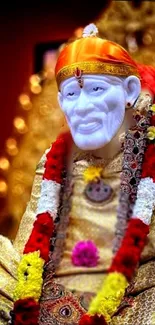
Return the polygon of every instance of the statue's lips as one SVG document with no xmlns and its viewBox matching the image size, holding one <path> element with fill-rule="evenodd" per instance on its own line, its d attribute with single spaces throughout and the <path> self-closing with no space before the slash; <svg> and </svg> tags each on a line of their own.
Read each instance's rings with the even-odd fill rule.
<svg viewBox="0 0 155 325">
<path fill-rule="evenodd" d="M 88 134 L 96 131 L 101 127 L 101 123 L 97 122 L 87 122 L 86 124 L 84 123 L 80 123 L 77 129 L 78 132 L 84 134 Z"/>
</svg>

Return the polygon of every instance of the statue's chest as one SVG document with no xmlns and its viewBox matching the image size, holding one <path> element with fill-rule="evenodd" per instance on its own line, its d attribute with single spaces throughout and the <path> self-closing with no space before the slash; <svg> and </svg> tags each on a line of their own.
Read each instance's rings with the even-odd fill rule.
<svg viewBox="0 0 155 325">
<path fill-rule="evenodd" d="M 110 264 L 112 256 L 112 248 L 114 236 L 117 212 L 118 201 L 120 182 L 120 172 L 113 172 L 106 170 L 104 176 L 104 169 L 102 178 L 96 182 L 90 181 L 86 182 L 83 176 L 85 170 L 89 167 L 87 161 L 80 161 L 74 164 L 72 179 L 72 193 L 70 197 L 68 217 L 68 225 L 66 231 L 66 235 L 63 256 L 56 274 L 62 274 L 77 273 L 83 270 L 90 272 L 93 271 L 102 272 L 108 268 Z M 74 254 L 79 254 L 79 252 L 85 256 L 80 260 L 74 258 Z M 88 250 L 89 259 L 85 258 Z M 95 257 L 94 252 L 96 252 L 98 258 Z"/>
</svg>

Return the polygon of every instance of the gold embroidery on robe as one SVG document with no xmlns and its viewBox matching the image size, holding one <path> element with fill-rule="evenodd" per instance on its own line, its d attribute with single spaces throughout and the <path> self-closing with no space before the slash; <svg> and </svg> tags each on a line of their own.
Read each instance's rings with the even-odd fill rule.
<svg viewBox="0 0 155 325">
<path fill-rule="evenodd" d="M 36 171 L 36 172 L 32 188 L 31 197 L 21 221 L 14 243 L 14 246 L 17 251 L 21 254 L 22 254 L 26 243 L 31 233 L 34 221 L 35 221 L 37 205 L 40 195 L 41 186 L 42 178 L 44 170 L 44 166 L 46 157 L 46 152 L 42 157 L 37 166 Z"/>
<path fill-rule="evenodd" d="M 0 236 L 0 324 L 7 324 L 6 320 L 5 322 L 5 318 L 9 318 L 9 313 L 10 311 L 13 307 L 13 294 L 15 287 L 17 283 L 17 270 L 20 260 L 20 256 L 16 250 L 14 248 L 10 240 L 9 239 L 2 236 Z"/>
<path fill-rule="evenodd" d="M 69 217 L 69 224 L 67 230 L 67 235 L 63 257 L 56 272 L 57 281 L 72 290 L 78 290 L 96 293 L 99 289 L 103 281 L 106 272 L 111 263 L 112 255 L 112 247 L 114 236 L 117 212 L 119 187 L 120 187 L 120 173 L 122 166 L 122 153 L 119 153 L 116 157 L 105 166 L 102 160 L 95 159 L 79 160 L 73 164 L 73 185 L 74 183 L 72 199 L 72 205 Z M 100 166 L 103 167 L 103 178 L 104 182 L 112 187 L 113 191 L 113 196 L 108 200 L 101 203 L 92 202 L 86 198 L 84 192 L 86 184 L 83 178 L 83 172 L 90 165 Z M 97 267 L 78 267 L 73 265 L 71 257 L 72 251 L 76 243 L 85 240 L 90 240 L 94 242 L 99 251 L 100 258 Z"/>
</svg>

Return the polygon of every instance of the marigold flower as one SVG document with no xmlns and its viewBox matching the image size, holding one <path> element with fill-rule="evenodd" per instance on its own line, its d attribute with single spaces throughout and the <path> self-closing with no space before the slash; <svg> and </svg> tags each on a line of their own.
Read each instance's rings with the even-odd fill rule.
<svg viewBox="0 0 155 325">
<path fill-rule="evenodd" d="M 44 260 L 38 256 L 41 254 L 37 251 L 32 253 L 24 254 L 19 265 L 18 270 L 18 282 L 16 288 L 14 292 L 14 299 L 16 300 L 25 298 L 30 297 L 34 298 L 37 302 L 40 297 L 43 279 L 42 278 Z"/>
<path fill-rule="evenodd" d="M 96 314 L 103 315 L 104 315 L 106 321 L 110 323 L 111 317 L 116 311 L 124 295 L 126 287 L 128 286 L 128 282 L 125 276 L 122 274 L 118 272 L 114 272 L 109 274 L 108 275 L 103 284 L 103 286 L 91 303 L 88 312 L 92 315 Z"/>
<path fill-rule="evenodd" d="M 154 103 L 151 107 L 151 111 L 155 113 L 155 105 Z"/>
<path fill-rule="evenodd" d="M 91 181 L 96 179 L 96 180 L 101 177 L 101 174 L 103 170 L 104 169 L 100 167 L 90 166 L 89 167 L 85 169 L 83 176 L 84 176 L 84 180 L 87 182 Z"/>
<path fill-rule="evenodd" d="M 150 126 L 149 128 L 148 126 L 147 132 L 148 130 L 147 135 L 148 139 L 150 140 L 154 140 L 155 138 L 155 126 Z"/>
</svg>

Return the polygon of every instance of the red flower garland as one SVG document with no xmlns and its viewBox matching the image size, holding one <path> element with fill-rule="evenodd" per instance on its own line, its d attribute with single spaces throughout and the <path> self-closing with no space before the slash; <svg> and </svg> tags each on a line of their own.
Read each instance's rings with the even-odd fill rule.
<svg viewBox="0 0 155 325">
<path fill-rule="evenodd" d="M 47 160 L 45 164 L 45 171 L 43 177 L 43 179 L 50 180 L 52 180 L 60 184 L 62 184 L 63 176 L 62 177 L 62 172 L 64 168 L 67 163 L 68 155 L 70 151 L 72 140 L 71 134 L 68 131 L 67 133 L 61 134 L 53 144 L 51 149 L 47 154 Z"/>
<path fill-rule="evenodd" d="M 147 90 L 152 94 L 152 97 L 154 97 L 155 93 L 155 67 L 147 65 L 141 63 L 137 63 L 137 67 L 139 71 L 139 73 L 141 77 L 141 83 L 142 89 Z"/>
<path fill-rule="evenodd" d="M 155 126 L 155 115 L 152 115 L 151 120 L 151 125 L 154 126 Z"/>
<path fill-rule="evenodd" d="M 54 225 L 53 220 L 49 213 L 47 212 L 38 215 L 36 221 L 34 222 L 34 226 L 31 234 L 28 241 L 25 246 L 24 253 L 25 254 L 36 251 L 40 250 L 40 257 L 41 257 L 46 261 L 48 261 L 49 252 L 50 244 L 50 239 L 54 229 Z"/>
<path fill-rule="evenodd" d="M 145 224 L 139 219 L 130 219 L 128 227 L 126 233 L 121 246 L 113 260 L 109 272 L 114 272 L 116 271 L 121 273 L 125 275 L 128 280 L 129 281 L 130 281 L 133 275 L 138 262 L 139 262 L 140 256 L 143 249 L 146 243 L 146 237 L 149 232 L 149 226 Z"/>
<path fill-rule="evenodd" d="M 13 320 L 13 324 L 16 325 L 35 325 L 38 323 L 39 311 L 39 304 L 31 298 L 26 298 L 28 299 L 20 299 L 14 303 Z"/>
<path fill-rule="evenodd" d="M 50 240 L 53 236 L 54 228 L 54 221 L 51 214 L 45 211 L 45 212 L 37 215 L 33 227 L 31 234 L 25 246 L 23 253 L 27 254 L 31 252 L 40 251 L 40 257 L 44 259 L 45 262 L 47 262 L 49 258 L 50 244 Z M 45 171 L 43 177 L 44 181 L 54 181 L 61 184 L 63 180 L 63 171 L 66 165 L 69 151 L 71 146 L 70 146 L 72 139 L 70 134 L 66 133 L 59 136 L 55 142 L 53 143 L 52 147 L 49 151 L 46 156 L 47 160 L 45 164 Z M 34 299 L 30 297 L 31 298 L 20 299 L 15 302 L 13 311 L 11 313 L 12 317 L 13 325 L 37 325 L 38 323 L 40 305 Z"/>
<path fill-rule="evenodd" d="M 50 180 L 52 180 L 60 184 L 62 183 L 62 171 L 64 167 L 65 148 L 64 144 L 64 140 L 60 138 L 61 139 L 57 139 L 55 143 L 54 142 L 51 149 L 48 153 L 47 156 L 47 160 L 45 164 L 45 171 L 43 177 L 43 179 Z M 60 157 L 59 155 L 60 152 Z"/>
<path fill-rule="evenodd" d="M 147 177 L 151 177 L 155 183 L 155 144 L 149 144 L 145 153 L 144 160 L 142 168 L 142 176 L 143 178 Z"/>
<path fill-rule="evenodd" d="M 118 251 L 113 260 L 109 272 L 117 271 L 123 273 L 127 278 L 130 282 L 137 264 L 139 261 L 141 253 L 146 243 L 147 237 L 148 232 L 149 234 L 149 226 L 145 224 L 139 219 L 130 219 L 127 230 L 123 240 L 121 247 Z M 155 183 L 155 144 L 148 144 L 147 148 L 145 152 L 142 167 L 142 178 L 151 177 Z M 155 114 L 151 118 L 151 125 L 155 125 Z"/>
</svg>

